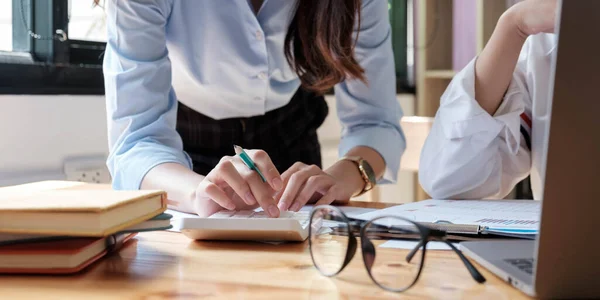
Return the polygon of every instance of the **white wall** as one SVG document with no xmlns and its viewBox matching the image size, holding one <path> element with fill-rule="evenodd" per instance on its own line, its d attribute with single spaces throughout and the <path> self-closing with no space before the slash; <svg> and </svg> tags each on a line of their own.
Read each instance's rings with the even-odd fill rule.
<svg viewBox="0 0 600 300">
<path fill-rule="evenodd" d="M 64 161 L 71 158 L 86 157 L 97 157 L 105 160 L 108 151 L 106 127 L 105 105 L 104 96 L 81 96 L 59 95 L 55 96 L 9 95 L 0 95 L 0 186 L 46 179 L 65 179 L 63 169 Z"/>
</svg>

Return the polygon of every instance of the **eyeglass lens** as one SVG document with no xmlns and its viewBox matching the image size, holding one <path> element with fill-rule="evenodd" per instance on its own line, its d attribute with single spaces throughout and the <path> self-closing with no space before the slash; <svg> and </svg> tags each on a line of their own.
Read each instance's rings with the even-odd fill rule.
<svg viewBox="0 0 600 300">
<path fill-rule="evenodd" d="M 415 224 L 398 218 L 390 217 L 383 217 L 367 223 L 361 241 L 363 253 L 363 259 L 372 279 L 378 284 L 386 289 L 398 291 L 403 290 L 411 286 L 418 277 L 424 257 L 423 248 L 421 241 L 422 237 L 419 229 Z M 410 255 L 412 251 L 414 255 Z"/>
<path fill-rule="evenodd" d="M 322 208 L 313 213 L 311 218 L 310 239 L 310 251 L 316 268 L 325 276 L 332 276 L 338 273 L 343 267 L 349 243 L 349 231 L 347 219 L 337 211 L 333 209 Z"/>
</svg>

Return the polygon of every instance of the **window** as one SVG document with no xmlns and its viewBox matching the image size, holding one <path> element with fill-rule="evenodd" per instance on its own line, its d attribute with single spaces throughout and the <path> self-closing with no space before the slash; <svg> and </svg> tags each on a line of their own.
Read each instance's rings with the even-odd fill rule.
<svg viewBox="0 0 600 300">
<path fill-rule="evenodd" d="M 0 78 L 0 94 L 104 94 L 104 88 L 102 72 L 102 60 L 106 38 L 103 8 L 92 6 L 92 0 L 0 0 L 0 51 Z"/>
<path fill-rule="evenodd" d="M 99 6 L 94 6 L 92 0 L 69 0 L 68 4 L 69 10 L 69 25 L 68 30 L 70 39 L 91 41 L 106 42 L 107 38 L 106 33 L 106 20 L 104 10 Z"/>
<path fill-rule="evenodd" d="M 12 5 L 11 1 L 0 1 L 0 51 L 12 51 Z"/>
<path fill-rule="evenodd" d="M 413 42 L 413 4 L 414 0 L 388 0 L 388 9 L 391 29 L 391 33 L 395 64 L 397 84 L 397 92 L 414 92 L 414 51 L 412 46 Z"/>
</svg>

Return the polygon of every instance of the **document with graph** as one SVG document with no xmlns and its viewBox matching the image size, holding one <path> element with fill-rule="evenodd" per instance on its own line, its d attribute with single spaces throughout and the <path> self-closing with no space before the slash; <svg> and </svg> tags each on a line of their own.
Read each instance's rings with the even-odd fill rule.
<svg viewBox="0 0 600 300">
<path fill-rule="evenodd" d="M 536 237 L 539 227 L 541 202 L 532 200 L 425 200 L 391 207 L 360 215 L 354 218 L 367 221 L 379 216 L 398 216 L 421 223 L 433 228 L 453 233 L 476 234 L 497 234 L 518 237 Z M 388 218 L 386 222 L 390 222 Z"/>
</svg>

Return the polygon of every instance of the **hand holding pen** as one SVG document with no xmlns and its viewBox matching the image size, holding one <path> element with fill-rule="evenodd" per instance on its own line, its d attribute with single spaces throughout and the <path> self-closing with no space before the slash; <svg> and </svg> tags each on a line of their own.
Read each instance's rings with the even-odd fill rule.
<svg viewBox="0 0 600 300">
<path fill-rule="evenodd" d="M 241 147 L 235 146 L 236 155 L 223 157 L 214 169 L 204 179 L 196 191 L 196 198 L 202 202 L 206 201 L 213 202 L 223 208 L 231 210 L 252 208 L 258 205 L 271 217 L 278 217 L 280 213 L 274 198 L 275 193 L 279 192 L 283 187 L 281 176 L 266 152 L 261 150 L 248 150 L 244 151 Z M 202 216 L 214 213 L 220 207 L 199 205 L 196 212 Z"/>
</svg>

